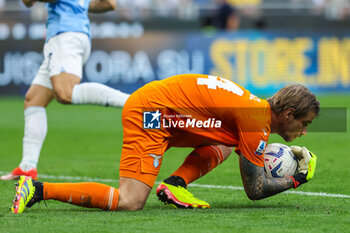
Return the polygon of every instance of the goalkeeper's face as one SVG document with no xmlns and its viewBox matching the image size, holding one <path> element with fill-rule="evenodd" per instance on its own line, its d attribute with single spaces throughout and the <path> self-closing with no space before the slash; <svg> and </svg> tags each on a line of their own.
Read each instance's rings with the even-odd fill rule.
<svg viewBox="0 0 350 233">
<path fill-rule="evenodd" d="M 294 140 L 298 137 L 300 137 L 307 134 L 307 128 L 312 122 L 312 121 L 316 116 L 314 112 L 313 111 L 309 111 L 306 116 L 298 118 L 294 118 L 293 112 L 287 113 L 283 115 L 284 120 L 281 126 L 279 134 L 286 142 L 290 142 Z"/>
</svg>

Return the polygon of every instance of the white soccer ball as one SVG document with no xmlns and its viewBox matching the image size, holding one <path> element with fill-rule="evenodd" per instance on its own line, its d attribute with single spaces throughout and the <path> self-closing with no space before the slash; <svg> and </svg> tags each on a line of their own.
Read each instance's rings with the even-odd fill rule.
<svg viewBox="0 0 350 233">
<path fill-rule="evenodd" d="M 286 145 L 279 143 L 273 143 L 267 145 L 264 154 L 264 167 L 265 173 L 267 177 L 272 177 L 279 178 L 283 177 L 292 176 L 296 174 L 298 166 L 298 161 L 294 154 L 292 153 L 291 148 Z"/>
</svg>

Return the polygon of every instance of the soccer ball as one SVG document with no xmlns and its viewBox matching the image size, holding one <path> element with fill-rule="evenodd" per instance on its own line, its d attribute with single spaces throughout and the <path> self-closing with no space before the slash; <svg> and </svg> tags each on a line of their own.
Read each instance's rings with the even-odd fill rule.
<svg viewBox="0 0 350 233">
<path fill-rule="evenodd" d="M 273 143 L 267 145 L 264 155 L 264 167 L 265 173 L 267 177 L 272 177 L 279 178 L 284 177 L 291 176 L 295 175 L 298 167 L 298 161 L 294 154 L 292 153 L 291 148 L 283 144 L 279 143 Z"/>
</svg>

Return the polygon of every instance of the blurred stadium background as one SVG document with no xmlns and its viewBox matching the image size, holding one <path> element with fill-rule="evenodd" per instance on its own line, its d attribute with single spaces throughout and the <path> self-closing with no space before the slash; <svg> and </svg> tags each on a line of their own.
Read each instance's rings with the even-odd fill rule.
<svg viewBox="0 0 350 233">
<path fill-rule="evenodd" d="M 91 14 L 92 52 L 89 60 L 84 68 L 84 81 L 93 81 L 103 83 L 130 93 L 148 82 L 181 73 L 202 73 L 218 75 L 236 81 L 257 94 L 268 95 L 287 83 L 304 83 L 317 92 L 350 92 L 350 39 L 349 35 L 350 11 L 350 0 L 226 0 L 227 5 L 223 8 L 224 0 L 119 0 L 117 10 L 107 14 L 97 15 Z M 37 3 L 30 9 L 26 9 L 20 0 L 0 0 L 0 96 L 23 96 L 36 73 L 43 58 L 42 54 L 45 32 L 46 9 L 43 3 Z"/>
</svg>

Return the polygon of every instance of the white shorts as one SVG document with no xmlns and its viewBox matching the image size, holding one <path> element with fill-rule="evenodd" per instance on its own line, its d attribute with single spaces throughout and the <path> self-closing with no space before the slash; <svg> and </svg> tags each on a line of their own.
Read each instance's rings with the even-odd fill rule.
<svg viewBox="0 0 350 233">
<path fill-rule="evenodd" d="M 50 78 L 63 72 L 69 73 L 77 76 L 82 78 L 83 66 L 88 59 L 90 54 L 91 49 L 91 45 L 89 37 L 85 33 L 75 32 L 66 32 L 57 35 L 51 38 L 45 43 L 43 51 L 44 59 L 35 77 L 32 82 L 32 84 L 40 85 L 48 88 L 53 89 Z"/>
</svg>

